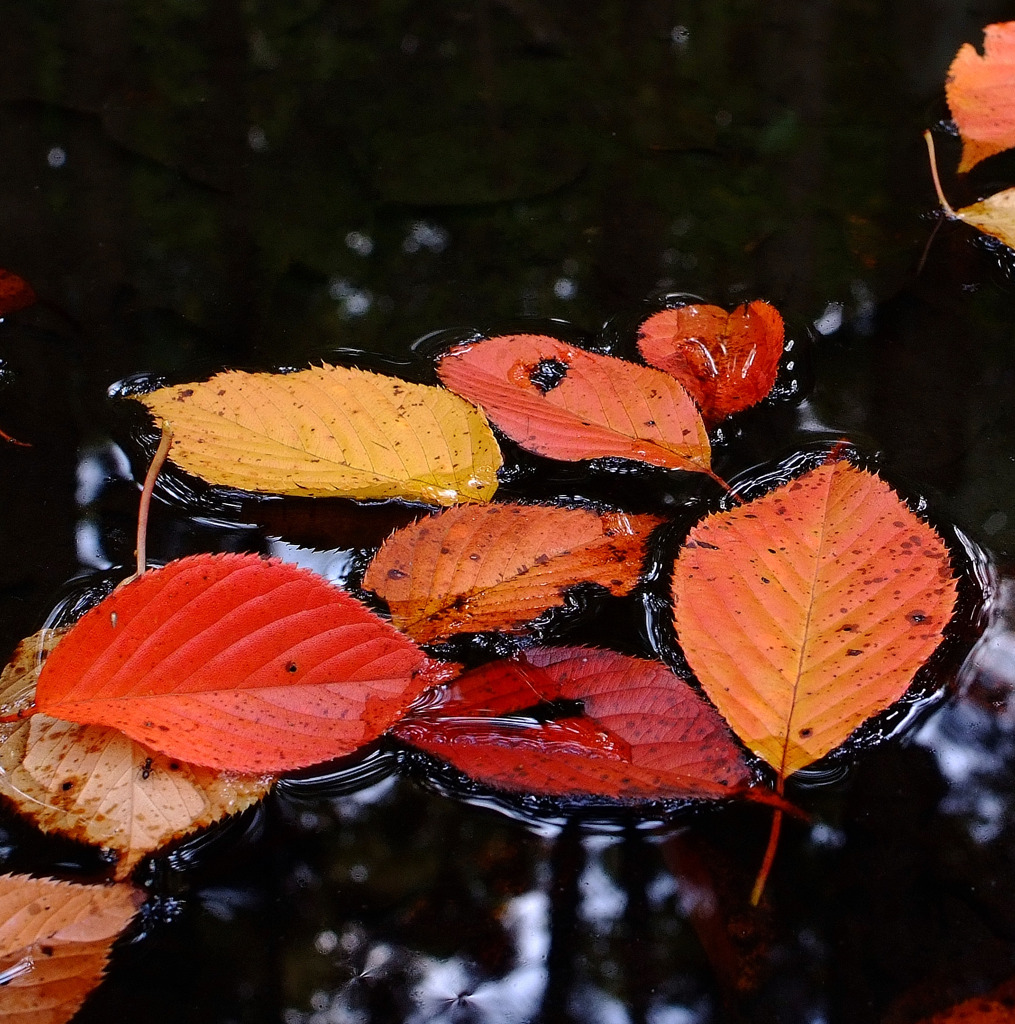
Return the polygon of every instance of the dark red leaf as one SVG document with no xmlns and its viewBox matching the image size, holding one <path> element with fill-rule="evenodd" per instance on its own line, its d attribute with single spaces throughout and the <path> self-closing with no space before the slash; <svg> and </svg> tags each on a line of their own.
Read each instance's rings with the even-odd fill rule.
<svg viewBox="0 0 1015 1024">
<path fill-rule="evenodd" d="M 465 773 L 498 789 L 574 798 L 595 797 L 624 802 L 680 798 L 720 798 L 742 791 L 751 779 L 740 750 L 720 717 L 694 690 L 662 664 L 602 650 L 583 648 L 531 649 L 515 660 L 496 662 L 468 672 L 455 682 L 441 706 L 400 721 L 393 730 L 398 737 L 447 761 Z M 505 716 L 557 700 L 581 701 L 584 715 L 568 715 L 549 721 Z"/>
<path fill-rule="evenodd" d="M 29 284 L 21 277 L 7 270 L 0 268 L 0 317 L 30 306 L 36 302 L 37 296 Z"/>
</svg>

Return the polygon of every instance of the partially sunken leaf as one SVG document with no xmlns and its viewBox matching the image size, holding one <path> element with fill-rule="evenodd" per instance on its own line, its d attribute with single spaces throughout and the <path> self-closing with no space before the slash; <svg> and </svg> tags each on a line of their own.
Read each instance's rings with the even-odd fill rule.
<svg viewBox="0 0 1015 1024">
<path fill-rule="evenodd" d="M 35 706 L 50 716 L 80 723 L 110 725 L 168 756 L 219 769 L 256 773 L 296 768 L 348 754 L 386 730 L 431 681 L 432 664 L 414 643 L 336 586 L 307 570 L 251 555 L 194 555 L 149 572 L 120 588 L 84 615 L 50 655 L 39 677 Z"/>
<path fill-rule="evenodd" d="M 37 296 L 29 284 L 21 277 L 7 270 L 0 268 L 0 317 L 27 307 L 36 302 Z"/>
<path fill-rule="evenodd" d="M 710 474 L 710 446 L 704 425 L 692 400 L 670 375 L 612 357 L 591 353 L 551 337 L 525 334 L 495 337 L 454 347 L 438 363 L 439 378 L 452 390 L 483 408 L 494 424 L 524 449 L 556 459 L 574 461 L 609 456 L 621 457 L 664 467 Z"/>
<path fill-rule="evenodd" d="M 731 313 L 713 305 L 688 305 L 659 312 L 648 318 L 639 329 L 638 347 L 643 358 L 652 365 L 674 376 L 696 401 L 706 421 L 714 424 L 755 404 L 768 395 L 775 382 L 784 342 L 784 324 L 781 316 L 775 308 L 762 300 L 740 306 Z"/>
<path fill-rule="evenodd" d="M 363 586 L 388 602 L 394 624 L 422 644 L 458 633 L 516 629 L 548 609 L 564 604 L 564 590 L 580 582 L 598 583 L 617 596 L 627 594 L 639 579 L 648 535 L 662 521 L 654 517 L 536 505 L 500 504 L 481 507 L 460 507 L 437 513 L 394 533 L 379 550 L 364 576 Z"/>
<path fill-rule="evenodd" d="M 685 656 L 712 701 L 744 742 L 785 777 L 837 748 L 857 726 L 904 695 L 914 675 L 938 645 L 955 606 L 956 584 L 945 543 L 930 526 L 917 517 L 879 477 L 842 461 L 825 464 L 743 506 L 709 516 L 692 529 L 675 565 L 672 587 L 675 628 Z"/>
<path fill-rule="evenodd" d="M 982 57 L 970 43 L 963 44 L 952 63 L 946 83 L 947 101 L 963 142 L 962 158 L 958 170 L 964 173 L 985 158 L 1015 146 L 1015 22 L 988 25 L 984 31 L 984 53 Z"/>
<path fill-rule="evenodd" d="M 102 977 L 112 943 L 131 920 L 143 900 L 138 892 L 125 884 L 112 886 L 82 885 L 10 874 L 0 876 L 0 1018 L 6 1024 L 62 1024 L 70 1019 Z"/>
<path fill-rule="evenodd" d="M 594 797 L 623 802 L 684 798 L 722 798 L 743 791 L 751 780 L 739 748 L 716 712 L 683 681 L 662 664 L 602 650 L 574 647 L 531 649 L 517 659 L 488 664 L 465 674 L 452 685 L 448 698 L 438 707 L 400 721 L 393 730 L 398 737 L 447 761 L 466 774 L 498 789 L 578 799 Z M 584 712 L 545 721 L 507 715 L 557 700 L 581 701 Z"/>
<path fill-rule="evenodd" d="M 1015 188 L 1010 188 L 995 194 L 979 202 L 954 211 L 954 215 L 980 231 L 998 239 L 1010 248 L 1015 249 Z"/>
<path fill-rule="evenodd" d="M 176 386 L 137 396 L 157 417 L 171 422 L 174 436 L 170 457 L 177 465 L 213 484 L 286 495 L 341 496 L 363 499 L 400 498 L 440 505 L 489 500 L 495 490 L 502 456 L 483 413 L 441 388 L 425 386 L 351 368 L 324 366 L 289 374 L 225 372 L 206 382 Z"/>
<path fill-rule="evenodd" d="M 143 857 L 177 838 L 248 807 L 265 795 L 272 780 L 220 772 L 173 759 L 135 742 L 114 728 L 97 725 L 80 725 L 38 714 L 25 721 L 0 726 L 0 794 L 45 832 L 58 833 L 117 853 L 116 878 L 125 878 Z M 0 678 L 0 702 L 9 714 L 26 708 L 31 704 L 41 663 L 65 631 L 48 630 L 23 640 Z"/>
</svg>

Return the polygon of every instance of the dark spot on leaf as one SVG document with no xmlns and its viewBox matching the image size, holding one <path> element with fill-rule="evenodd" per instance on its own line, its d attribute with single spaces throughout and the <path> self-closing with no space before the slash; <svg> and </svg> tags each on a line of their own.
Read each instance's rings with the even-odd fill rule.
<svg viewBox="0 0 1015 1024">
<path fill-rule="evenodd" d="M 765 584 L 769 584 L 770 582 L 769 578 L 761 577 L 761 582 Z"/>
<path fill-rule="evenodd" d="M 799 730 L 799 736 L 802 738 L 807 738 L 811 736 L 813 731 L 811 727 L 806 727 Z"/>
<path fill-rule="evenodd" d="M 73 787 L 75 783 L 71 780 L 67 780 L 62 783 L 61 789 L 65 792 L 70 791 Z"/>
<path fill-rule="evenodd" d="M 387 578 L 391 580 L 401 580 L 407 578 L 408 573 L 398 568 L 391 568 L 387 574 Z"/>
<path fill-rule="evenodd" d="M 289 662 L 286 667 L 287 672 L 292 673 L 296 673 L 298 670 L 298 665 L 294 662 Z"/>
<path fill-rule="evenodd" d="M 191 388 L 187 388 L 179 392 L 179 398 L 184 399 L 192 397 L 195 391 Z"/>
<path fill-rule="evenodd" d="M 914 610 L 907 616 L 912 623 L 917 624 L 922 623 L 926 618 L 926 613 L 922 610 Z"/>
<path fill-rule="evenodd" d="M 541 360 L 533 367 L 529 374 L 530 382 L 544 394 L 560 385 L 566 376 L 569 368 L 568 364 L 557 359 L 551 358 Z"/>
<path fill-rule="evenodd" d="M 847 649 L 846 654 L 851 657 L 859 656 L 863 653 L 862 650 L 856 649 Z"/>
</svg>

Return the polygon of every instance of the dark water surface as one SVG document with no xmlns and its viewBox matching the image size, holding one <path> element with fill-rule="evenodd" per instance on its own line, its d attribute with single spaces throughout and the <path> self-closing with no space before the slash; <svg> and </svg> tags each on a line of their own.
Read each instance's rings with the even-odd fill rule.
<svg viewBox="0 0 1015 1024">
<path fill-rule="evenodd" d="M 562 330 L 629 344 L 631 326 L 670 292 L 692 292 L 720 305 L 765 297 L 783 312 L 799 358 L 785 375 L 786 397 L 729 427 L 716 469 L 725 477 L 762 476 L 794 453 L 844 435 L 946 534 L 966 575 L 966 598 L 953 636 L 907 708 L 881 725 L 897 733 L 789 786 L 812 820 L 787 824 L 764 908 L 752 912 L 746 900 L 766 839 L 770 812 L 745 805 L 589 821 L 542 806 L 509 808 L 389 746 L 331 773 L 286 781 L 263 805 L 139 869 L 153 897 L 143 929 L 115 950 L 108 979 L 80 1013 L 80 1022 L 594 1022 L 598 1024 L 913 1022 L 1015 974 L 1015 575 L 1015 261 L 959 224 L 937 226 L 921 131 L 947 118 L 942 82 L 953 53 L 1011 5 L 953 0 L 706 0 L 237 2 L 233 0 L 22 0 L 5 4 L 0 60 L 0 265 L 28 278 L 44 301 L 0 323 L 0 427 L 33 447 L 1 446 L 0 641 L 4 656 L 63 600 L 132 558 L 138 485 L 153 444 L 139 413 L 107 397 L 111 385 L 140 373 L 176 383 L 226 367 L 271 368 L 350 359 L 397 370 L 425 334 L 569 322 Z M 158 562 L 200 550 L 270 550 L 342 580 L 403 514 L 337 502 L 242 506 L 170 472 L 157 491 L 150 551 Z M 518 476 L 504 494 L 592 496 L 640 511 L 666 504 L 682 516 L 701 488 L 662 474 L 626 476 L 564 469 Z M 36 833 L 5 811 L 0 819 L 0 869 L 95 879 L 98 858 Z M 955 206 L 1015 182 L 1015 157 L 999 156 L 957 179 L 957 141 L 939 134 L 945 188 Z M 640 602 L 607 609 L 623 650 L 649 644 Z M 609 639 L 580 616 L 560 629 L 568 640 Z"/>
</svg>

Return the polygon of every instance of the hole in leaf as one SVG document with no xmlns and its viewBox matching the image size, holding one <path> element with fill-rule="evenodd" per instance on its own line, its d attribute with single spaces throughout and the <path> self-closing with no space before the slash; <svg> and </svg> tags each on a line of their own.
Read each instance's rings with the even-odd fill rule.
<svg viewBox="0 0 1015 1024">
<path fill-rule="evenodd" d="M 541 359 L 532 369 L 529 374 L 529 378 L 532 384 L 545 394 L 559 385 L 565 378 L 569 369 L 568 364 L 554 358 Z"/>
</svg>

